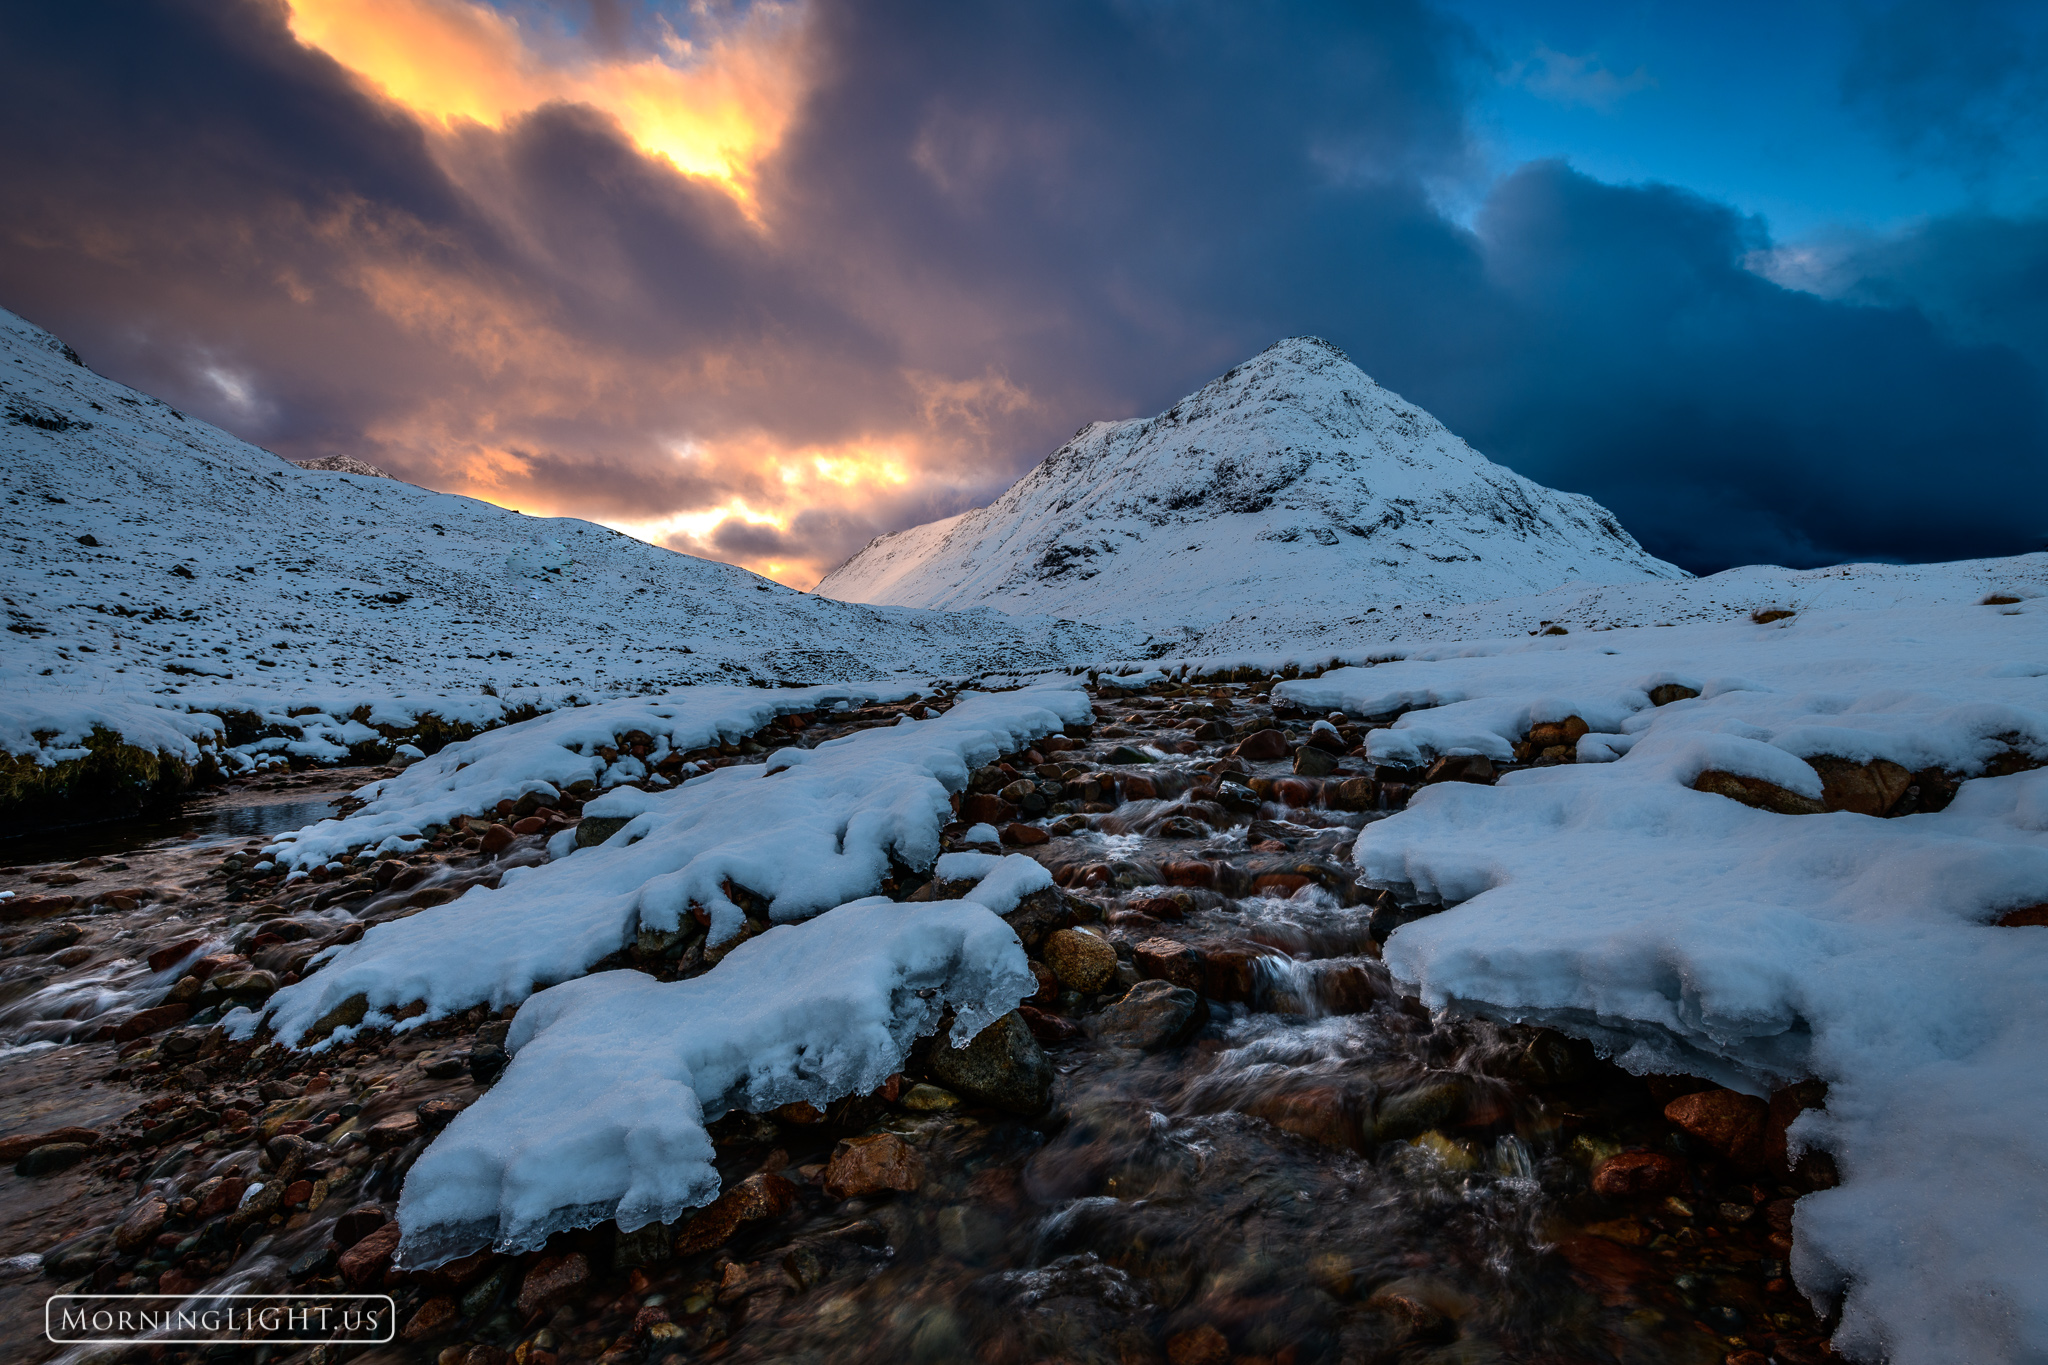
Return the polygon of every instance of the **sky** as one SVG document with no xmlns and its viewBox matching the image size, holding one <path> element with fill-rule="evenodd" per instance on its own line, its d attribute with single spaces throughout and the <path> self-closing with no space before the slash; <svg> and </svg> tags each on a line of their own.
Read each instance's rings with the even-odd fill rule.
<svg viewBox="0 0 2048 1365">
<path fill-rule="evenodd" d="M 348 453 L 412 481 L 540 514 L 580 516 L 805 587 L 876 535 L 984 504 L 1088 421 L 1151 415 L 1284 335 L 1318 334 L 1502 464 L 1608 505 L 1649 549 L 1690 569 L 2003 555 L 2048 547 L 2048 6 L 1982 0 L 1688 4 L 1458 0 L 1254 5 L 1216 0 L 1036 0 L 991 4 L 410 0 L 110 0 L 0 9 L 0 303 L 62 335 L 92 366 L 294 459 Z"/>
</svg>

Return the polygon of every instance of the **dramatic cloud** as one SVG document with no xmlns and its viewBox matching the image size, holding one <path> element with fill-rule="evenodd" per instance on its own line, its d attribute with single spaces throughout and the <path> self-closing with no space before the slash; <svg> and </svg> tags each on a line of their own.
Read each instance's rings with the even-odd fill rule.
<svg viewBox="0 0 2048 1365">
<path fill-rule="evenodd" d="M 2039 310 L 1998 304 L 2027 269 L 2025 224 L 1954 224 L 1796 260 L 1730 211 L 1664 187 L 1610 187 L 1546 164 L 1481 187 L 1463 113 L 1486 67 L 1462 28 L 1422 4 L 1259 10 L 1224 3 L 695 7 L 671 16 L 601 4 L 581 26 L 466 0 L 140 0 L 114 11 L 22 6 L 0 19 L 0 105 L 19 136 L 0 143 L 0 302 L 59 330 L 96 365 L 294 457 L 352 453 L 422 482 L 533 511 L 584 515 L 805 585 L 875 534 L 983 502 L 1088 419 L 1148 414 L 1283 334 L 1319 332 L 1498 459 L 1611 504 L 1652 548 L 1689 565 L 2006 552 L 2036 545 L 2045 464 Z M 1558 59 L 1537 76 L 1613 100 L 1635 79 Z M 1486 205 L 1470 230 L 1436 206 L 1450 188 Z M 1982 245 L 1996 236 L 2011 266 L 1987 269 Z"/>
</svg>

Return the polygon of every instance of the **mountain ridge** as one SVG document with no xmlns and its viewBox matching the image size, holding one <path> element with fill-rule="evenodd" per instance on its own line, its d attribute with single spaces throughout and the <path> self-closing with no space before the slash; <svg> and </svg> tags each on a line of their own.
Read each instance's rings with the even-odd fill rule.
<svg viewBox="0 0 2048 1365">
<path fill-rule="evenodd" d="M 1277 615 L 1259 635 L 1273 638 L 1305 623 L 1321 606 L 1470 601 L 1544 591 L 1570 581 L 1619 582 L 1688 576 L 1644 551 L 1607 509 L 1585 496 L 1549 489 L 1486 459 L 1422 409 L 1371 381 L 1338 347 L 1319 337 L 1282 339 L 1153 418 L 1089 423 L 986 507 L 876 538 L 812 589 L 845 600 L 954 609 L 984 606 L 1106 623 L 1122 620 L 1199 644 L 1232 617 Z"/>
</svg>

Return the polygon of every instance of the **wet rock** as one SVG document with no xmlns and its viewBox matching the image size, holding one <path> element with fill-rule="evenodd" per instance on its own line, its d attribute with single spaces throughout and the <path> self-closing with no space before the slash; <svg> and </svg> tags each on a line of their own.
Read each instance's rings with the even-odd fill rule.
<svg viewBox="0 0 2048 1365">
<path fill-rule="evenodd" d="M 501 823 L 493 823 L 485 829 L 481 837 L 480 850 L 487 855 L 494 855 L 507 849 L 518 837 L 510 827 Z"/>
<path fill-rule="evenodd" d="M 823 1184 L 826 1193 L 837 1200 L 888 1190 L 914 1192 L 921 1184 L 925 1175 L 922 1159 L 900 1136 L 885 1132 L 849 1139 L 839 1145 L 827 1167 Z"/>
<path fill-rule="evenodd" d="M 40 1146 L 30 1151 L 17 1162 L 15 1168 L 17 1174 L 31 1178 L 46 1176 L 68 1168 L 86 1159 L 90 1154 L 90 1147 L 82 1143 L 59 1142 Z"/>
<path fill-rule="evenodd" d="M 248 1183 L 243 1177 L 231 1175 L 223 1178 L 209 1190 L 200 1195 L 194 1217 L 200 1222 L 237 1208 Z M 351 1245 L 356 1238 L 343 1245 Z M 379 1209 L 380 1223 L 383 1215 Z"/>
<path fill-rule="evenodd" d="M 515 1303 L 515 1315 L 525 1319 L 566 1299 L 590 1280 L 590 1268 L 584 1255 L 574 1252 L 563 1255 L 543 1256 L 528 1272 L 522 1281 Z"/>
<path fill-rule="evenodd" d="M 1192 1330 L 1169 1336 L 1166 1343 L 1168 1365 L 1230 1365 L 1231 1353 L 1227 1338 L 1212 1325 L 1204 1324 Z"/>
<path fill-rule="evenodd" d="M 1653 688 L 1647 693 L 1653 705 L 1661 707 L 1677 701 L 1695 698 L 1700 695 L 1698 690 L 1679 683 L 1664 683 Z"/>
<path fill-rule="evenodd" d="M 1020 823 L 1013 823 L 1003 828 L 1001 837 L 1004 844 L 1017 847 L 1025 847 L 1046 844 L 1051 836 L 1044 828 Z"/>
<path fill-rule="evenodd" d="M 934 1076 L 948 1087 L 976 1101 L 1020 1115 L 1040 1114 L 1050 1102 L 1054 1075 L 1052 1064 L 1019 1014 L 1013 1011 L 985 1028 L 963 1048 L 952 1047 L 944 1035 L 935 1040 L 930 1052 L 929 1067 Z"/>
<path fill-rule="evenodd" d="M 677 1255 L 687 1256 L 721 1245 L 744 1223 L 785 1214 L 795 1205 L 795 1187 L 787 1178 L 773 1172 L 757 1172 L 721 1194 L 715 1201 L 697 1212 L 679 1229 L 674 1245 Z"/>
<path fill-rule="evenodd" d="M 1069 1041 L 1081 1035 L 1079 1027 L 1061 1016 L 1037 1009 L 1029 1005 L 1020 1005 L 1018 1012 L 1035 1038 L 1044 1046 L 1052 1046 Z"/>
<path fill-rule="evenodd" d="M 1144 1050 L 1155 1050 L 1179 1042 L 1197 1026 L 1206 1013 L 1201 997 L 1193 990 L 1161 980 L 1141 981 L 1102 1013 L 1098 1036 L 1109 1045 Z"/>
<path fill-rule="evenodd" d="M 1764 1168 L 1768 1106 L 1764 1100 L 1727 1090 L 1708 1090 L 1676 1098 L 1665 1107 L 1664 1117 L 1736 1165 L 1753 1171 Z"/>
<path fill-rule="evenodd" d="M 1359 1104 L 1342 1089 L 1327 1086 L 1276 1094 L 1262 1094 L 1243 1106 L 1243 1112 L 1271 1123 L 1282 1130 L 1332 1148 L 1355 1151 L 1361 1147 L 1364 1133 Z"/>
<path fill-rule="evenodd" d="M 502 1047 L 486 1044 L 481 1044 L 472 1048 L 465 1063 L 472 1079 L 480 1086 L 488 1086 L 501 1074 L 509 1063 L 509 1056 Z"/>
<path fill-rule="evenodd" d="M 415 1112 L 424 1128 L 429 1131 L 439 1131 L 467 1106 L 463 1101 L 448 1096 L 424 1101 L 416 1107 Z"/>
<path fill-rule="evenodd" d="M 309 1046 L 324 1039 L 338 1028 L 359 1026 L 367 1012 L 368 1006 L 366 994 L 358 993 L 346 998 L 325 1014 L 310 1028 L 302 1041 Z"/>
<path fill-rule="evenodd" d="M 267 999 L 277 988 L 277 978 L 272 972 L 257 969 L 214 974 L 206 983 L 208 995 L 219 994 L 237 1003 L 252 1004 Z"/>
<path fill-rule="evenodd" d="M 1233 750 L 1234 755 L 1249 762 L 1264 762 L 1286 757 L 1290 747 L 1288 738 L 1283 731 L 1269 728 L 1255 732 L 1238 743 Z"/>
<path fill-rule="evenodd" d="M 1110 765 L 1138 765 L 1155 763 L 1157 759 L 1151 754 L 1128 745 L 1118 745 L 1110 751 L 1103 762 Z"/>
<path fill-rule="evenodd" d="M 1014 806 L 993 793 L 972 793 L 961 798 L 958 816 L 960 820 L 969 824 L 990 824 L 998 827 L 1016 821 L 1020 811 Z"/>
<path fill-rule="evenodd" d="M 959 1097 L 940 1087 L 924 1083 L 912 1084 L 902 1095 L 899 1101 L 902 1107 L 913 1112 L 941 1112 L 958 1108 L 960 1104 Z"/>
<path fill-rule="evenodd" d="M 1200 957 L 1192 946 L 1168 938 L 1154 937 L 1142 941 L 1133 946 L 1133 964 L 1142 977 L 1165 981 L 1172 985 L 1198 991 L 1203 984 L 1204 972 Z"/>
<path fill-rule="evenodd" d="M 1694 790 L 1723 796 L 1749 806 L 1773 813 L 1792 815 L 1822 813 L 1827 809 L 1823 803 L 1763 780 L 1711 769 L 1701 772 L 1692 785 Z"/>
<path fill-rule="evenodd" d="M 1089 910 L 1089 919 L 1094 917 L 1092 908 L 1067 896 L 1055 887 L 1034 893 L 1023 898 L 1016 909 L 1002 918 L 1016 931 L 1027 951 L 1037 951 L 1051 934 L 1076 922 L 1083 907 Z"/>
<path fill-rule="evenodd" d="M 1338 765 L 1338 757 L 1326 749 L 1312 744 L 1308 744 L 1295 749 L 1292 771 L 1299 776 L 1318 778 L 1326 776 L 1335 771 Z"/>
<path fill-rule="evenodd" d="M 419 1115 L 411 1112 L 401 1112 L 384 1117 L 370 1126 L 366 1133 L 367 1140 L 373 1149 L 382 1150 L 402 1146 L 419 1134 L 421 1127 Z"/>
<path fill-rule="evenodd" d="M 1874 760 L 1866 764 L 1829 756 L 1808 757 L 1807 762 L 1823 780 L 1822 804 L 1827 810 L 1851 812 L 1876 817 L 1886 816 L 1898 805 L 1912 784 L 1911 774 L 1900 765 L 1883 759 Z"/>
<path fill-rule="evenodd" d="M 1439 1080 L 1426 1081 L 1387 1100 L 1375 1115 L 1374 1136 L 1381 1141 L 1411 1138 L 1450 1121 L 1464 1109 L 1466 1101 L 1466 1087 L 1460 1080 L 1447 1078 Z"/>
<path fill-rule="evenodd" d="M 114 1236 L 115 1245 L 119 1250 L 132 1254 L 153 1243 L 169 1217 L 169 1207 L 163 1199 L 149 1198 L 136 1205 L 116 1229 Z"/>
<path fill-rule="evenodd" d="M 380 1205 L 364 1204 L 348 1210 L 337 1219 L 332 1232 L 335 1242 L 344 1250 L 351 1248 L 388 1223 L 390 1217 Z M 230 1198 L 239 1198 L 239 1187 Z"/>
<path fill-rule="evenodd" d="M 387 1223 L 364 1236 L 345 1251 L 338 1261 L 338 1272 L 345 1282 L 358 1288 L 375 1284 L 387 1269 L 398 1245 L 400 1230 L 395 1223 Z"/>
<path fill-rule="evenodd" d="M 1367 777 L 1349 777 L 1327 785 L 1324 790 L 1325 802 L 1333 808 L 1348 811 L 1366 811 L 1377 807 L 1378 785 L 1374 779 Z"/>
<path fill-rule="evenodd" d="M 605 843 L 627 825 L 633 817 L 629 816 L 606 817 L 600 816 L 584 816 L 576 826 L 575 846 L 580 849 Z"/>
<path fill-rule="evenodd" d="M 1595 1192 L 1608 1198 L 1636 1198 L 1672 1194 L 1682 1187 L 1685 1177 L 1685 1166 L 1674 1157 L 1654 1152 L 1625 1152 L 1603 1161 L 1593 1173 L 1592 1186 Z"/>
<path fill-rule="evenodd" d="M 77 897 L 69 895 L 42 895 L 38 896 L 17 896 L 0 902 L 0 922 L 14 922 L 61 913 L 72 908 L 77 902 Z"/>
<path fill-rule="evenodd" d="M 1429 766 L 1422 779 L 1424 785 L 1448 781 L 1455 781 L 1479 784 L 1491 784 L 1495 778 L 1494 766 L 1490 760 L 1481 755 L 1446 755 L 1439 758 Z"/>
<path fill-rule="evenodd" d="M 1235 943 L 1206 943 L 1198 948 L 1203 968 L 1202 994 L 1219 1001 L 1240 1002 L 1254 1000 L 1258 988 L 1257 959 L 1271 954 L 1265 948 Z"/>
<path fill-rule="evenodd" d="M 2005 912 L 1994 922 L 1997 926 L 2009 928 L 2048 926 L 2048 903 L 2020 908 Z"/>
<path fill-rule="evenodd" d="M 0 1140 L 0 1163 L 18 1161 L 39 1147 L 57 1144 L 93 1144 L 100 1137 L 96 1130 L 78 1127 L 66 1127 L 35 1134 L 13 1136 Z"/>
<path fill-rule="evenodd" d="M 417 1342 L 441 1335 L 452 1329 L 461 1317 L 460 1309 L 451 1297 L 433 1297 L 424 1302 L 401 1330 L 400 1335 L 404 1340 Z"/>
<path fill-rule="evenodd" d="M 192 1005 L 182 1003 L 173 1003 L 139 1011 L 122 1022 L 113 1029 L 113 1039 L 124 1042 L 151 1035 L 181 1023 L 193 1013 Z"/>
<path fill-rule="evenodd" d="M 151 972 L 164 971 L 181 961 L 188 955 L 204 945 L 204 939 L 190 938 L 156 950 L 149 954 L 147 961 Z"/>
<path fill-rule="evenodd" d="M 1100 990 L 1114 974 L 1118 960 L 1115 949 L 1100 936 L 1075 929 L 1063 929 L 1048 936 L 1043 945 L 1043 958 L 1061 983 L 1068 988 L 1086 993 Z"/>
<path fill-rule="evenodd" d="M 1161 881 L 1166 885 L 1183 887 L 1206 888 L 1214 886 L 1217 880 L 1217 868 L 1215 864 L 1205 861 L 1188 861 L 1163 863 L 1159 869 Z"/>
</svg>

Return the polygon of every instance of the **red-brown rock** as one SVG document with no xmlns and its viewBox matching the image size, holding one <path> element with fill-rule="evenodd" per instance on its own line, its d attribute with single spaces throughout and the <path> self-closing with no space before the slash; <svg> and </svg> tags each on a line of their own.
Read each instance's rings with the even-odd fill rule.
<svg viewBox="0 0 2048 1365">
<path fill-rule="evenodd" d="M 675 1243 L 676 1254 L 686 1256 L 722 1245 L 741 1224 L 786 1213 L 795 1203 L 795 1186 L 783 1176 L 770 1172 L 758 1172 L 721 1194 L 713 1203 L 700 1210 L 681 1228 Z"/>
<path fill-rule="evenodd" d="M 992 793 L 972 793 L 962 797 L 958 814 L 960 819 L 969 824 L 988 824 L 998 826 L 1015 821 L 1019 813 L 1015 806 Z"/>
<path fill-rule="evenodd" d="M 2017 909 L 2006 912 L 1994 923 L 2001 927 L 2037 927 L 2048 926 L 2048 904 L 2041 904 Z"/>
<path fill-rule="evenodd" d="M 196 1220 L 204 1221 L 234 1208 L 238 1205 L 248 1184 L 241 1176 L 229 1176 L 224 1178 L 199 1202 L 195 1215 Z"/>
<path fill-rule="evenodd" d="M 379 1120 L 368 1129 L 366 1136 L 371 1147 L 377 1149 L 401 1146 L 419 1134 L 421 1127 L 420 1118 L 413 1112 L 400 1112 Z"/>
<path fill-rule="evenodd" d="M 44 895 L 40 896 L 17 896 L 0 902 L 0 922 L 14 922 L 61 913 L 73 907 L 78 899 L 73 895 Z"/>
<path fill-rule="evenodd" d="M 346 1251 L 388 1223 L 388 1215 L 380 1205 L 366 1204 L 350 1209 L 336 1220 L 332 1234 L 337 1244 Z"/>
<path fill-rule="evenodd" d="M 1480 755 L 1444 755 L 1431 764 L 1423 779 L 1424 785 L 1447 781 L 1456 781 L 1480 784 L 1491 784 L 1495 778 L 1494 766 L 1490 760 Z"/>
<path fill-rule="evenodd" d="M 147 961 L 150 971 L 157 972 L 165 970 L 179 962 L 187 955 L 203 945 L 204 939 L 192 938 L 156 950 L 149 954 Z"/>
<path fill-rule="evenodd" d="M 545 817 L 536 814 L 522 818 L 514 822 L 511 827 L 512 833 L 517 836 L 525 836 L 539 833 L 548 823 Z"/>
<path fill-rule="evenodd" d="M 1250 762 L 1270 761 L 1284 757 L 1290 752 L 1291 745 L 1286 735 L 1278 729 L 1265 729 L 1249 735 L 1236 746 L 1233 752 L 1236 756 Z"/>
<path fill-rule="evenodd" d="M 1774 813 L 1791 815 L 1822 813 L 1827 809 L 1823 803 L 1763 780 L 1718 770 L 1705 770 L 1693 782 L 1693 790 L 1720 795 L 1752 807 Z"/>
<path fill-rule="evenodd" d="M 1020 1005 L 1018 1011 L 1032 1035 L 1043 1046 L 1053 1046 L 1080 1036 L 1081 1030 L 1076 1024 L 1059 1015 L 1047 1012 L 1028 1005 Z"/>
<path fill-rule="evenodd" d="M 1211 862 L 1194 860 L 1190 861 L 1165 863 L 1160 866 L 1160 877 L 1164 884 L 1174 886 L 1204 888 L 1214 886 L 1216 879 L 1216 868 Z"/>
<path fill-rule="evenodd" d="M 1142 976 L 1199 991 L 1204 985 L 1205 975 L 1201 958 L 1191 946 L 1162 936 L 1141 941 L 1133 947 L 1133 965 Z"/>
<path fill-rule="evenodd" d="M 399 1334 L 407 1341 L 421 1341 L 443 1334 L 454 1326 L 461 1316 L 459 1307 L 451 1297 L 434 1297 L 422 1304 Z"/>
<path fill-rule="evenodd" d="M 1003 828 L 1001 835 L 1002 842 L 1011 846 L 1024 847 L 1040 845 L 1048 842 L 1051 836 L 1044 828 L 1021 823 L 1013 823 Z"/>
<path fill-rule="evenodd" d="M 1171 1336 L 1166 1341 L 1168 1365 L 1229 1365 L 1231 1355 L 1228 1341 L 1220 1331 L 1211 1325 L 1204 1324 L 1192 1330 Z"/>
<path fill-rule="evenodd" d="M 511 828 L 501 823 L 493 823 L 481 835 L 480 850 L 486 854 L 496 854 L 510 847 L 517 837 Z"/>
<path fill-rule="evenodd" d="M 100 1135 L 94 1130 L 76 1127 L 68 1127 L 37 1134 L 21 1135 L 0 1139 L 0 1163 L 14 1163 L 39 1146 L 63 1143 L 94 1144 Z"/>
<path fill-rule="evenodd" d="M 396 1223 L 386 1223 L 363 1237 L 347 1249 L 340 1258 L 337 1268 L 343 1280 L 352 1286 L 360 1287 L 376 1283 L 388 1267 L 399 1241 L 400 1231 Z"/>
<path fill-rule="evenodd" d="M 1362 1146 L 1362 1127 L 1355 1105 L 1344 1092 L 1335 1087 L 1317 1087 L 1290 1093 L 1264 1095 L 1243 1107 L 1245 1113 L 1272 1123 L 1282 1130 L 1332 1148 L 1354 1150 Z"/>
<path fill-rule="evenodd" d="M 535 1263 L 522 1282 L 516 1301 L 515 1312 L 520 1319 L 529 1318 L 543 1309 L 552 1307 L 589 1281 L 590 1271 L 586 1258 L 579 1252 L 545 1257 Z"/>
<path fill-rule="evenodd" d="M 1716 1089 L 1682 1096 L 1670 1102 L 1663 1110 L 1667 1119 L 1736 1165 L 1749 1169 L 1762 1169 L 1765 1165 L 1768 1107 L 1764 1100 L 1732 1091 Z"/>
<path fill-rule="evenodd" d="M 193 1013 L 192 1006 L 184 1003 L 172 1003 L 140 1011 L 120 1023 L 113 1031 L 115 1041 L 125 1042 L 148 1036 L 181 1023 Z"/>
<path fill-rule="evenodd" d="M 824 1187 L 827 1194 L 836 1199 L 855 1197 L 883 1190 L 914 1191 L 923 1183 L 924 1171 L 922 1159 L 901 1137 L 885 1132 L 845 1140 L 834 1153 L 825 1174 Z"/>
<path fill-rule="evenodd" d="M 114 1243 L 119 1250 L 132 1253 L 152 1243 L 168 1218 L 168 1206 L 164 1200 L 152 1198 L 144 1200 L 135 1207 L 117 1228 L 114 1235 Z"/>
<path fill-rule="evenodd" d="M 1683 1163 L 1668 1155 L 1650 1152 L 1626 1152 L 1603 1161 L 1594 1173 L 1592 1185 L 1596 1193 L 1613 1199 L 1664 1195 L 1672 1193 L 1681 1187 L 1685 1174 Z"/>
</svg>

